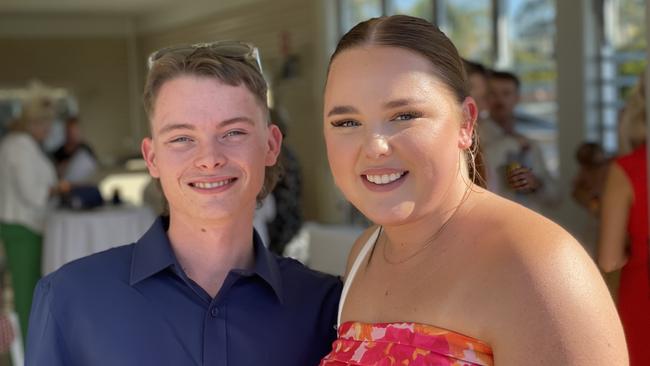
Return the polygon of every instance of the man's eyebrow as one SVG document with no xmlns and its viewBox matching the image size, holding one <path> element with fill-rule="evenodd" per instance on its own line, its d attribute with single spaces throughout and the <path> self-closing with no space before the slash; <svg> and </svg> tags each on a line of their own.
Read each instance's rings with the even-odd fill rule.
<svg viewBox="0 0 650 366">
<path fill-rule="evenodd" d="M 255 125 L 255 121 L 252 119 L 248 117 L 244 116 L 239 116 L 231 118 L 230 118 L 220 122 L 217 124 L 221 127 L 226 126 L 237 123 L 242 122 L 253 125 Z"/>
<path fill-rule="evenodd" d="M 158 133 L 163 134 L 178 130 L 196 130 L 196 126 L 192 124 L 186 123 L 173 123 L 165 126 L 160 129 Z M 254 121 L 251 118 L 243 116 L 238 116 L 236 117 L 230 118 L 220 122 L 218 124 L 219 127 L 222 127 L 237 123 L 242 122 L 249 124 L 254 125 Z"/>
<path fill-rule="evenodd" d="M 334 115 L 347 114 L 351 114 L 358 113 L 358 110 L 352 106 L 346 105 L 342 105 L 344 106 L 336 106 L 334 107 L 328 112 L 327 117 L 330 117 Z"/>
<path fill-rule="evenodd" d="M 196 129 L 194 125 L 185 123 L 174 123 L 163 126 L 158 132 L 160 134 L 164 134 L 172 131 L 179 130 L 194 130 Z"/>
<path fill-rule="evenodd" d="M 384 109 L 389 109 L 401 107 L 410 105 L 415 104 L 419 104 L 424 103 L 424 100 L 415 99 L 409 98 L 405 98 L 401 99 L 398 99 L 387 102 L 383 104 Z"/>
</svg>

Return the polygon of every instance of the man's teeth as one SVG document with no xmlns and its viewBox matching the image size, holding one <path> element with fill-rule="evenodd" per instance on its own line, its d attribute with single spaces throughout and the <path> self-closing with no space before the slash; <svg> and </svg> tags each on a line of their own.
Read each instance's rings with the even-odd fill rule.
<svg viewBox="0 0 650 366">
<path fill-rule="evenodd" d="M 367 180 L 373 183 L 382 185 L 383 184 L 387 184 L 393 182 L 402 177 L 402 176 L 406 173 L 402 172 L 401 173 L 397 173 L 378 175 L 366 175 Z"/>
<path fill-rule="evenodd" d="M 217 182 L 209 182 L 211 183 L 205 182 L 198 182 L 193 184 L 194 186 L 195 187 L 203 189 L 210 189 L 220 187 L 225 185 L 231 182 L 233 180 L 231 179 L 227 179 L 229 180 L 225 180 Z"/>
</svg>

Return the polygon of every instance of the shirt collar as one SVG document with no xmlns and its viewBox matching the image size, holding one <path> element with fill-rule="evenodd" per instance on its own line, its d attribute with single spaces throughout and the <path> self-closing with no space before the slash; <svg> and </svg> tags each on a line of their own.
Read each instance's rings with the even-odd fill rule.
<svg viewBox="0 0 650 366">
<path fill-rule="evenodd" d="M 132 257 L 130 280 L 130 285 L 134 285 L 143 280 L 173 265 L 178 265 L 167 234 L 170 218 L 161 216 L 157 218 L 147 232 L 136 242 Z M 283 302 L 281 275 L 277 257 L 266 248 L 258 233 L 254 229 L 253 236 L 254 258 L 254 265 L 252 270 L 248 271 L 236 270 L 239 274 L 248 275 L 256 274 L 270 286 L 280 302 Z"/>
<path fill-rule="evenodd" d="M 283 300 L 283 296 L 282 279 L 277 256 L 267 249 L 262 240 L 255 229 L 253 235 L 253 240 L 255 261 L 253 271 L 255 273 L 267 283 L 273 290 L 278 299 L 282 304 Z"/>
<path fill-rule="evenodd" d="M 130 285 L 133 285 L 177 263 L 176 259 L 171 247 L 167 234 L 167 229 L 169 225 L 169 217 L 159 216 L 148 230 L 136 243 L 133 251 L 131 267 Z"/>
</svg>

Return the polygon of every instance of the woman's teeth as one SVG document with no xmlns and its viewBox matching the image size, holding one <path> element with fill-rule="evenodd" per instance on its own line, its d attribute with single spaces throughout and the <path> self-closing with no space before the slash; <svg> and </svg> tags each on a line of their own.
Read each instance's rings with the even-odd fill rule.
<svg viewBox="0 0 650 366">
<path fill-rule="evenodd" d="M 378 175 L 366 175 L 366 179 L 372 183 L 381 185 L 391 183 L 397 180 L 402 177 L 405 173 L 406 172 L 400 172 L 402 173 L 397 173 Z"/>
</svg>

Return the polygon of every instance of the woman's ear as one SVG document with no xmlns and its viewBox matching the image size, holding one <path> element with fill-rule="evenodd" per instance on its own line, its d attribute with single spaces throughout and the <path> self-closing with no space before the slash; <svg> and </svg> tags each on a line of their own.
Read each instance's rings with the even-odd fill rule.
<svg viewBox="0 0 650 366">
<path fill-rule="evenodd" d="M 470 148 L 472 144 L 472 140 L 473 132 L 476 127 L 476 122 L 478 114 L 478 109 L 476 103 L 472 97 L 466 97 L 462 104 L 461 109 L 461 117 L 462 119 L 460 128 L 459 137 L 458 147 L 464 150 Z"/>
</svg>

